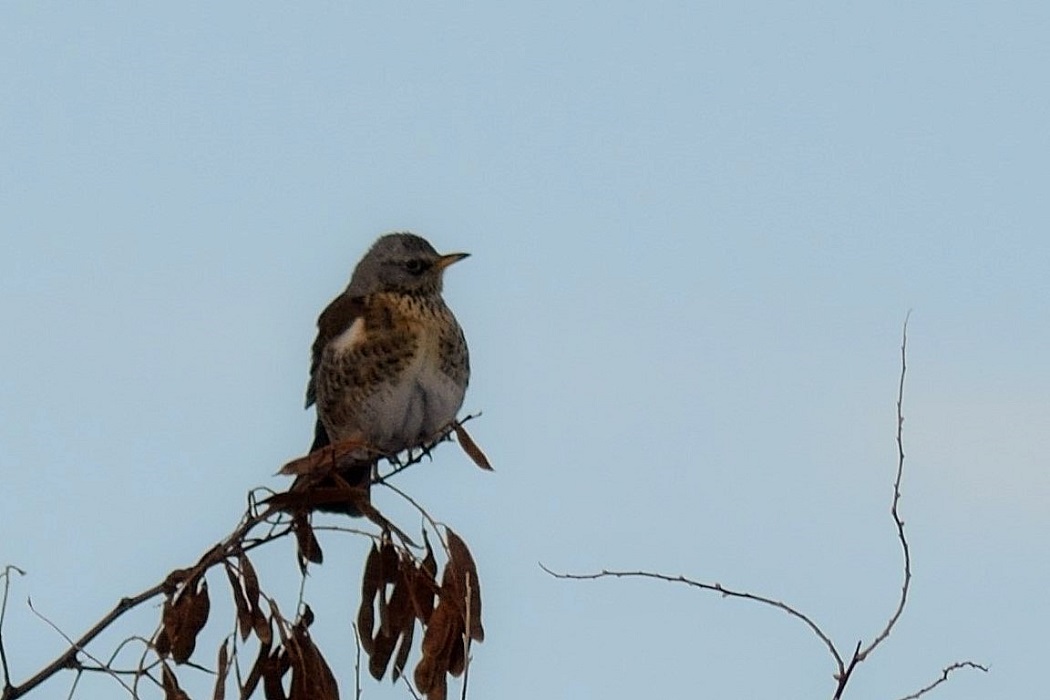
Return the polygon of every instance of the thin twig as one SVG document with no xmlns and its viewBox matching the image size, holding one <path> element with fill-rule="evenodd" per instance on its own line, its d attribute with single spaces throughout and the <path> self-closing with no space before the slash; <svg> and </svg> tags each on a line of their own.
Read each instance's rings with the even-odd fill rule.
<svg viewBox="0 0 1050 700">
<path fill-rule="evenodd" d="M 861 659 L 859 654 L 862 642 L 858 641 L 849 663 L 844 672 L 836 675 L 837 686 L 832 700 L 840 700 L 853 671 Z"/>
<path fill-rule="evenodd" d="M 471 656 L 470 652 L 471 646 L 471 604 L 472 594 L 471 577 L 465 574 L 464 579 L 466 589 L 465 594 L 465 609 L 464 620 L 465 628 L 463 634 L 464 664 L 462 681 L 461 700 L 467 700 L 467 693 Z"/>
<path fill-rule="evenodd" d="M 25 571 L 12 565 L 6 565 L 0 576 L 4 581 L 2 597 L 0 597 L 0 668 L 2 668 L 3 678 L 3 693 L 6 695 L 11 686 L 9 667 L 3 640 L 3 630 L 10 585 L 10 576 L 12 571 L 17 573 L 22 576 L 25 576 Z"/>
<path fill-rule="evenodd" d="M 978 670 L 987 673 L 989 670 L 986 666 L 969 661 L 952 663 L 943 669 L 940 677 L 926 686 L 915 692 L 899 699 L 901 700 L 916 700 L 948 680 L 951 673 L 960 669 L 966 668 Z"/>
<path fill-rule="evenodd" d="M 829 637 L 810 617 L 784 602 L 748 592 L 738 591 L 726 588 L 719 583 L 706 583 L 680 576 L 673 576 L 647 571 L 621 571 L 603 570 L 597 573 L 583 574 L 557 573 L 540 563 L 540 567 L 551 576 L 561 579 L 586 580 L 605 578 L 649 578 L 674 583 L 680 583 L 693 587 L 718 593 L 724 596 L 754 601 L 779 609 L 802 622 L 821 640 L 836 662 L 839 674 L 845 674 L 845 664 L 839 652 Z"/>
<path fill-rule="evenodd" d="M 462 419 L 454 420 L 437 432 L 434 437 L 428 440 L 419 448 L 420 452 L 413 457 L 410 450 L 404 463 L 398 463 L 395 456 L 386 455 L 385 459 L 394 467 L 391 471 L 374 479 L 372 484 L 386 484 L 387 480 L 414 465 L 422 462 L 424 458 L 430 456 L 431 452 L 440 444 L 449 440 L 456 428 L 480 416 L 481 412 L 468 415 Z"/>
<path fill-rule="evenodd" d="M 132 688 L 125 683 L 118 674 L 111 670 L 98 659 L 82 648 L 80 648 L 69 660 L 70 667 L 83 671 L 88 669 L 76 657 L 76 653 L 82 653 L 106 672 L 125 688 L 129 693 L 133 694 Z M 27 599 L 27 603 L 29 608 L 36 616 L 47 624 L 61 636 L 71 647 L 75 647 L 76 643 L 62 630 L 52 621 L 36 609 L 33 605 L 31 599 Z"/>
<path fill-rule="evenodd" d="M 441 536 L 441 530 L 439 526 L 445 525 L 437 521 L 414 499 L 402 490 L 388 483 L 382 482 L 383 486 L 393 491 L 400 496 L 416 509 L 421 515 L 431 526 L 437 535 L 438 539 L 446 553 L 446 556 L 452 557 L 444 537 Z M 407 541 L 409 545 L 413 546 L 418 550 L 420 547 L 410 540 L 403 537 L 403 533 L 395 529 L 394 531 L 401 537 Z"/>
<path fill-rule="evenodd" d="M 354 666 L 355 688 L 355 700 L 360 700 L 362 693 L 360 670 L 361 654 L 360 632 L 357 623 L 352 623 L 353 634 L 355 643 L 355 661 Z"/>
<path fill-rule="evenodd" d="M 901 365 L 896 406 L 897 414 L 897 422 L 896 439 L 898 451 L 898 460 L 894 486 L 891 513 L 895 525 L 903 556 L 903 579 L 900 596 L 896 608 L 885 626 L 869 645 L 859 652 L 859 660 L 863 661 L 884 641 L 888 638 L 903 612 L 907 602 L 912 575 L 910 549 L 908 541 L 905 535 L 904 522 L 900 515 L 899 506 L 905 456 L 903 445 L 903 398 L 907 368 L 907 333 L 910 310 L 903 324 L 900 354 Z"/>
<path fill-rule="evenodd" d="M 402 674 L 400 678 L 404 683 L 409 692 L 412 696 L 414 700 L 422 700 L 406 674 Z"/>
<path fill-rule="evenodd" d="M 72 667 L 76 662 L 76 654 L 82 650 L 102 632 L 128 611 L 166 591 L 170 584 L 165 580 L 133 596 L 122 598 L 116 606 L 77 640 L 68 640 L 71 645 L 49 664 L 25 682 L 17 686 L 7 683 L 0 695 L 0 700 L 14 700 L 25 695 L 43 682 L 63 669 Z M 242 518 L 237 528 L 218 545 L 209 550 L 189 571 L 190 578 L 208 569 L 224 560 L 234 552 L 247 551 L 286 534 L 287 530 L 283 530 L 277 535 L 254 541 L 248 547 L 241 544 L 247 533 L 256 526 L 279 512 L 277 508 L 268 508 L 259 513 L 249 514 Z"/>
</svg>

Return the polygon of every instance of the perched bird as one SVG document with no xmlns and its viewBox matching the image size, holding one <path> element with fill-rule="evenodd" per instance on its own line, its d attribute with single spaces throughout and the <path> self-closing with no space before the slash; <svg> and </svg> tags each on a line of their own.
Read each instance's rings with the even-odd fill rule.
<svg viewBox="0 0 1050 700">
<path fill-rule="evenodd" d="M 410 233 L 390 233 L 379 238 L 354 269 L 348 288 L 328 305 L 318 319 L 318 334 L 314 343 L 305 406 L 316 405 L 317 421 L 311 453 L 340 441 L 359 441 L 369 448 L 341 458 L 335 473 L 351 486 L 367 491 L 377 459 L 424 445 L 454 420 L 463 402 L 470 375 L 467 345 L 460 325 L 442 298 L 443 274 L 447 267 L 469 256 L 465 253 L 440 254 L 424 239 Z M 319 504 L 320 509 L 359 515 L 352 502 Z M 337 480 L 331 476 L 312 486 L 333 486 Z"/>
</svg>

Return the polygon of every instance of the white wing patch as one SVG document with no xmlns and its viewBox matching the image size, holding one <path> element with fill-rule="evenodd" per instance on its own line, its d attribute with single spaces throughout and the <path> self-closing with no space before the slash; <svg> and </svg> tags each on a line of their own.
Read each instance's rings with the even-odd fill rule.
<svg viewBox="0 0 1050 700">
<path fill-rule="evenodd" d="M 350 350 L 364 341 L 366 334 L 365 325 L 365 321 L 363 317 L 358 317 L 347 329 L 331 341 L 331 347 L 336 353 L 340 354 Z"/>
</svg>

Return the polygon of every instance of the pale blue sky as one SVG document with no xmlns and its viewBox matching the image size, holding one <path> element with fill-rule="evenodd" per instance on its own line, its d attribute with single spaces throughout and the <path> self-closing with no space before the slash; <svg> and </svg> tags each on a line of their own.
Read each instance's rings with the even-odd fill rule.
<svg viewBox="0 0 1050 700">
<path fill-rule="evenodd" d="M 314 320 L 377 234 L 401 228 L 424 234 L 441 250 L 475 254 L 450 272 L 445 291 L 470 340 L 474 372 L 465 410 L 485 412 L 470 428 L 498 470 L 482 474 L 452 445 L 401 482 L 471 543 L 482 575 L 488 640 L 475 651 L 472 698 L 829 698 L 831 659 L 804 627 L 775 611 L 651 582 L 554 582 L 539 569 L 650 568 L 781 597 L 813 615 L 844 649 L 880 630 L 898 595 L 900 557 L 889 516 L 900 323 L 912 308 L 904 509 L 915 561 L 911 604 L 893 638 L 855 674 L 851 697 L 896 699 L 934 679 L 947 662 L 968 658 L 991 665 L 990 675 L 961 672 L 932 698 L 1032 697 L 1044 684 L 1050 554 L 1050 406 L 1049 7 L 1046 3 L 555 2 L 521 3 L 109 3 L 3 2 L 0 23 L 0 560 L 30 571 L 15 583 L 5 638 L 17 681 L 56 654 L 62 641 L 23 607 L 26 596 L 71 635 L 85 629 L 116 601 L 191 561 L 234 525 L 249 487 L 286 484 L 272 472 L 310 444 L 312 416 L 301 408 Z M 331 536 L 306 592 L 320 619 L 317 634 L 342 679 L 348 679 L 363 541 Z M 259 560 L 266 584 L 291 608 L 298 583 L 287 546 Z M 159 611 L 144 610 L 121 633 L 149 633 Z M 406 698 L 403 689 L 366 683 L 365 699 Z M 97 678 L 81 697 L 116 697 L 110 682 Z M 35 696 L 64 699 L 70 678 L 61 678 Z"/>
</svg>

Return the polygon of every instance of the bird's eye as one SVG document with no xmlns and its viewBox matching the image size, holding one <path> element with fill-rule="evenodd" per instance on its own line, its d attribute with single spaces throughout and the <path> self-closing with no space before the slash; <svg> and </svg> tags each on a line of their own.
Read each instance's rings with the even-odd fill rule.
<svg viewBox="0 0 1050 700">
<path fill-rule="evenodd" d="M 428 266 L 425 261 L 418 259 L 411 259 L 404 264 L 408 272 L 414 275 L 420 275 L 426 270 Z"/>
</svg>

